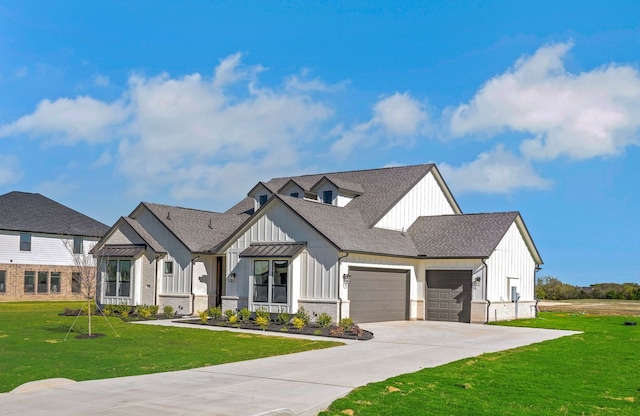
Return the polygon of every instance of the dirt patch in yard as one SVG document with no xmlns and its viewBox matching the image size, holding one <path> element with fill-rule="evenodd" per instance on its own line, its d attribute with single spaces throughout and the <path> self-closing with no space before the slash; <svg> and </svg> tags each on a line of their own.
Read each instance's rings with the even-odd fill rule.
<svg viewBox="0 0 640 416">
<path fill-rule="evenodd" d="M 537 304 L 541 312 L 566 312 L 611 315 L 640 316 L 640 301 L 615 300 L 609 299 L 578 299 L 574 300 L 561 300 L 557 301 L 547 300 L 542 300 Z"/>
</svg>

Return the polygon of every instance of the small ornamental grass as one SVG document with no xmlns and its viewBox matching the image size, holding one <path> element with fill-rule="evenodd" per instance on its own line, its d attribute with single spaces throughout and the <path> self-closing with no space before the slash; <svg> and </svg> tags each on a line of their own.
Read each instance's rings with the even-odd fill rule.
<svg viewBox="0 0 640 416">
<path fill-rule="evenodd" d="M 259 316 L 255 319 L 255 323 L 264 331 L 269 325 L 269 320 L 263 316 Z"/>
<path fill-rule="evenodd" d="M 174 316 L 174 310 L 173 306 L 169 305 L 164 305 L 163 308 L 163 314 L 165 318 L 170 318 Z"/>
<path fill-rule="evenodd" d="M 241 322 L 245 322 L 248 321 L 251 316 L 251 312 L 247 309 L 249 308 L 242 308 L 238 313 L 237 315 L 239 319 Z"/>
<path fill-rule="evenodd" d="M 210 307 L 209 310 L 209 315 L 210 315 L 212 319 L 216 319 L 217 320 L 221 318 L 223 314 L 222 315 L 222 310 L 220 306 L 216 307 Z"/>
<path fill-rule="evenodd" d="M 316 322 L 320 327 L 325 328 L 329 327 L 329 325 L 333 322 L 333 318 L 328 313 L 324 312 L 318 315 L 316 319 Z"/>
<path fill-rule="evenodd" d="M 209 314 L 208 310 L 202 310 L 204 311 L 199 311 L 198 314 L 201 321 L 201 322 L 206 323 L 209 318 Z"/>
<path fill-rule="evenodd" d="M 296 317 L 293 318 L 292 323 L 292 324 L 296 329 L 301 330 L 306 326 L 306 324 L 304 320 L 296 316 Z"/>
</svg>

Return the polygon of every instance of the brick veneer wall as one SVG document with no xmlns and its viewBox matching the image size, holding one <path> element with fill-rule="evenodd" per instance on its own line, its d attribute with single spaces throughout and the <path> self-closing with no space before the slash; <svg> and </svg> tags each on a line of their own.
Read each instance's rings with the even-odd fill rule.
<svg viewBox="0 0 640 416">
<path fill-rule="evenodd" d="M 70 266 L 40 265 L 6 264 L 0 264 L 0 271 L 5 271 L 6 279 L 6 285 L 5 292 L 0 292 L 0 302 L 29 301 L 63 301 L 84 300 L 82 293 L 72 293 L 72 273 L 78 271 L 76 267 Z M 35 285 L 37 291 L 37 280 L 39 271 L 45 271 L 49 273 L 49 280 L 52 272 L 60 272 L 60 289 L 59 293 L 24 293 L 24 275 L 25 271 L 31 271 L 35 272 Z"/>
</svg>

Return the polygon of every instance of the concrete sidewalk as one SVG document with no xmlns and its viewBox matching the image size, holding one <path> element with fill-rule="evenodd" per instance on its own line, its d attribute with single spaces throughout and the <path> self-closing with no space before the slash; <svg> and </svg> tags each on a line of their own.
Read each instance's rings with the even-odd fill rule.
<svg viewBox="0 0 640 416">
<path fill-rule="evenodd" d="M 340 347 L 182 371 L 81 382 L 58 380 L 32 383 L 9 393 L 0 394 L 0 407 L 2 415 L 159 415 L 203 414 L 208 415 L 314 415 L 328 406 L 333 401 L 359 386 L 480 354 L 499 351 L 574 334 L 577 332 L 425 321 L 397 321 L 362 325 L 376 335 L 371 341 L 350 342 Z M 195 326 L 215 330 L 219 328 Z"/>
</svg>

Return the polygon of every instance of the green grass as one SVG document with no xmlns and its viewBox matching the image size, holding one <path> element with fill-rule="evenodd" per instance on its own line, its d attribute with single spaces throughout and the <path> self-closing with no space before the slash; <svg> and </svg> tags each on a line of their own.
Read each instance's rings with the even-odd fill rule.
<svg viewBox="0 0 640 416">
<path fill-rule="evenodd" d="M 585 333 L 502 352 L 462 360 L 446 365 L 396 377 L 356 389 L 347 396 L 334 402 L 325 414 L 384 415 L 599 415 L 640 415 L 640 326 L 624 326 L 627 320 L 640 321 L 638 317 L 584 315 L 580 314 L 541 313 L 538 319 L 504 323 L 505 325 L 578 330 Z"/>
<path fill-rule="evenodd" d="M 107 335 L 93 339 L 75 339 L 77 333 L 87 333 L 87 316 L 79 318 L 72 334 L 63 342 L 66 334 L 75 318 L 58 316 L 66 307 L 79 308 L 82 304 L 60 303 L 0 303 L 0 392 L 6 392 L 25 382 L 56 377 L 69 378 L 78 381 L 179 370 L 330 347 L 341 343 L 294 339 L 241 333 L 131 324 L 114 317 L 107 318 L 120 336 L 115 335 L 102 316 L 93 319 L 93 332 Z"/>
</svg>

